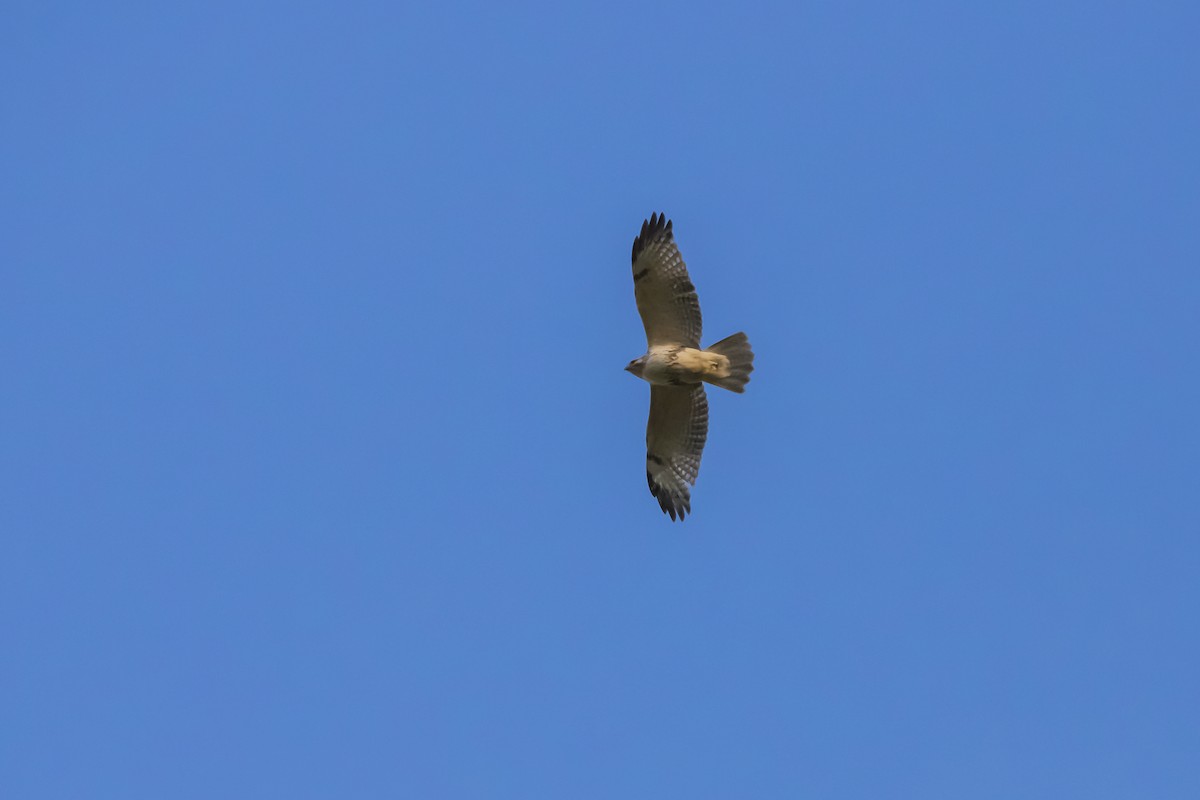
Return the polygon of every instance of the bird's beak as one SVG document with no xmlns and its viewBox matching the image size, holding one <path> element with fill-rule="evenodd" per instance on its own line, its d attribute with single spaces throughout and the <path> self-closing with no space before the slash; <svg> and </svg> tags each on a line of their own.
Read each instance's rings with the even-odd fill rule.
<svg viewBox="0 0 1200 800">
<path fill-rule="evenodd" d="M 632 366 L 633 365 L 629 364 L 623 369 L 626 371 L 632 371 Z"/>
</svg>

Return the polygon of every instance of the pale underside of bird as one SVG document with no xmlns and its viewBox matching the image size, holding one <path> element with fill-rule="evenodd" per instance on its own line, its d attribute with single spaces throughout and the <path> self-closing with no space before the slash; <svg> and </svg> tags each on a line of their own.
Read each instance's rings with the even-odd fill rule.
<svg viewBox="0 0 1200 800">
<path fill-rule="evenodd" d="M 636 302 L 645 329 L 648 345 L 647 353 L 627 365 L 626 370 L 651 383 L 651 398 L 647 430 L 646 474 L 650 491 L 672 520 L 682 520 L 690 511 L 690 488 L 696 481 L 708 427 L 708 408 L 704 382 L 742 394 L 753 367 L 753 355 L 746 334 L 739 332 L 702 350 L 700 344 L 702 323 L 698 298 L 673 236 L 672 222 L 655 213 L 643 225 L 632 247 L 632 268 Z"/>
</svg>

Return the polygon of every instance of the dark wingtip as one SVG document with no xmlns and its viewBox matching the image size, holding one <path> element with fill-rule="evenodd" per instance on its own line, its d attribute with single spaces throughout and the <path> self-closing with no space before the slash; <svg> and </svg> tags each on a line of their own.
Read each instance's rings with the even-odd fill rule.
<svg viewBox="0 0 1200 800">
<path fill-rule="evenodd" d="M 690 499 L 679 496 L 656 484 L 648 469 L 646 475 L 649 488 L 652 495 L 659 503 L 664 514 L 669 515 L 672 521 L 682 521 L 690 511 Z"/>
<path fill-rule="evenodd" d="M 648 220 L 644 220 L 639 234 L 633 242 L 631 259 L 635 261 L 640 253 L 653 237 L 663 232 L 670 236 L 672 229 L 672 221 L 666 218 L 665 213 L 654 212 Z"/>
</svg>

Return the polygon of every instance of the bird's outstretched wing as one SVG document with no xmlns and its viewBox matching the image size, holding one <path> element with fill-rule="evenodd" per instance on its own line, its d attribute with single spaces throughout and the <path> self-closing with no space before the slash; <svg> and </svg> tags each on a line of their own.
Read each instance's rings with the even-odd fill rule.
<svg viewBox="0 0 1200 800">
<path fill-rule="evenodd" d="M 647 480 L 651 493 L 658 501 L 664 513 L 669 514 L 672 520 L 683 519 L 690 510 L 690 485 L 695 483 L 707 434 L 708 420 L 708 408 L 704 387 L 699 384 L 687 385 L 652 385 L 650 409 L 647 430 Z"/>
<path fill-rule="evenodd" d="M 640 234 L 634 240 L 632 251 L 632 267 L 637 306 L 644 325 L 649 347 L 664 344 L 675 344 L 698 348 L 701 336 L 702 320 L 698 299 L 683 260 L 673 237 L 672 222 L 663 215 L 653 214 L 651 218 L 643 223 Z"/>
</svg>

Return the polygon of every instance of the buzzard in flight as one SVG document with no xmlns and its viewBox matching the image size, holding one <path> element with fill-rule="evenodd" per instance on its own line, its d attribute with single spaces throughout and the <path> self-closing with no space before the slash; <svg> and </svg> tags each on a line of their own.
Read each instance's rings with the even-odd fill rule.
<svg viewBox="0 0 1200 800">
<path fill-rule="evenodd" d="M 742 394 L 753 367 L 753 356 L 747 336 L 740 332 L 700 350 L 701 314 L 698 299 L 673 236 L 672 222 L 657 213 L 644 223 L 632 246 L 632 269 L 636 300 L 648 341 L 647 353 L 629 363 L 626 370 L 651 384 L 651 398 L 647 432 L 646 476 L 651 493 L 671 520 L 682 519 L 691 511 L 689 485 L 695 483 L 707 434 L 708 411 L 704 382 Z"/>
</svg>

